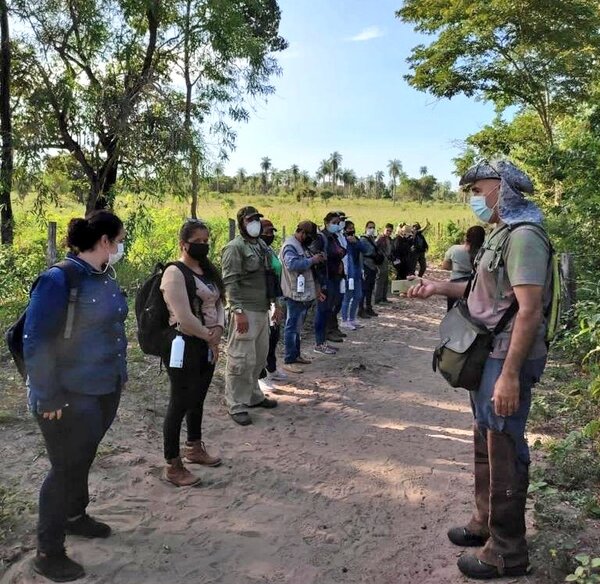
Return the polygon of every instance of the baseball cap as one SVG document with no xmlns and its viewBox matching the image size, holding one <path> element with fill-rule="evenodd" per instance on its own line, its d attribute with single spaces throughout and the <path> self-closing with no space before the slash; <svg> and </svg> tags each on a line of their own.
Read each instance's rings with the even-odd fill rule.
<svg viewBox="0 0 600 584">
<path fill-rule="evenodd" d="M 263 232 L 264 233 L 267 229 L 271 229 L 275 232 L 279 231 L 274 227 L 274 226 L 271 220 L 263 218 L 262 220 L 261 218 L 261 224 Z"/>
<path fill-rule="evenodd" d="M 263 216 L 255 207 L 251 206 L 247 206 L 242 208 L 238 211 L 237 216 L 238 221 L 248 218 L 253 217 L 262 218 Z"/>
</svg>

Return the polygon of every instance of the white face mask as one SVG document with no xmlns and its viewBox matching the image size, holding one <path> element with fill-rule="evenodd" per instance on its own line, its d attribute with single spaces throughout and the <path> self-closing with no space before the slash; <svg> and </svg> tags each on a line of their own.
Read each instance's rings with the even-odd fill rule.
<svg viewBox="0 0 600 584">
<path fill-rule="evenodd" d="M 259 236 L 261 232 L 261 222 L 257 220 L 253 220 L 255 221 L 252 221 L 246 225 L 246 230 L 249 236 L 253 238 L 255 238 Z"/>
<path fill-rule="evenodd" d="M 109 253 L 108 265 L 112 266 L 122 259 L 125 250 L 124 245 L 122 242 L 117 244 L 117 252 L 113 254 L 114 253 Z"/>
<path fill-rule="evenodd" d="M 376 229 L 374 228 L 369 228 L 366 230 L 366 234 L 369 236 L 374 236 L 376 233 Z"/>
</svg>

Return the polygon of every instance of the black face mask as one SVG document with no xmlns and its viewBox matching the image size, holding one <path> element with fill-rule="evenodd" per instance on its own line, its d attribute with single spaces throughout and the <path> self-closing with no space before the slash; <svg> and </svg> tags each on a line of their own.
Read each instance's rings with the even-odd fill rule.
<svg viewBox="0 0 600 584">
<path fill-rule="evenodd" d="M 273 242 L 275 237 L 274 235 L 261 235 L 261 239 L 270 247 Z"/>
<path fill-rule="evenodd" d="M 190 257 L 199 262 L 201 262 L 208 257 L 209 249 L 209 243 L 198 243 L 190 242 L 187 252 Z"/>
</svg>

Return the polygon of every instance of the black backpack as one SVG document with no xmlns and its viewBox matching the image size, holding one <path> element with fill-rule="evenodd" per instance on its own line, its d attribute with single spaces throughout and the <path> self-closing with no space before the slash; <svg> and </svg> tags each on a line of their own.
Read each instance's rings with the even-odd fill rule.
<svg viewBox="0 0 600 584">
<path fill-rule="evenodd" d="M 69 260 L 65 260 L 51 266 L 60 269 L 64 271 L 66 276 L 69 290 L 68 305 L 65 320 L 65 326 L 62 339 L 67 340 L 71 339 L 75 318 L 75 309 L 79 292 L 79 287 L 83 274 L 74 262 Z M 5 340 L 19 373 L 25 382 L 27 377 L 27 373 L 24 359 L 23 338 L 27 311 L 27 307 L 22 313 L 16 322 L 9 326 L 5 334 Z M 30 297 L 38 283 L 39 276 L 31 286 L 30 293 Z"/>
<path fill-rule="evenodd" d="M 425 237 L 422 233 L 416 233 L 414 237 L 414 245 L 416 251 L 422 253 L 428 251 L 429 247 Z"/>
<path fill-rule="evenodd" d="M 165 333 L 171 329 L 169 325 L 169 313 L 160 286 L 164 272 L 169 266 L 174 265 L 180 269 L 184 276 L 188 295 L 193 313 L 203 321 L 201 307 L 202 302 L 196 293 L 196 284 L 194 279 L 195 273 L 181 261 L 164 264 L 157 264 L 153 273 L 142 285 L 136 294 L 135 305 L 135 311 L 138 328 L 138 341 L 141 349 L 145 354 L 163 357 L 166 349 L 166 343 L 173 339 L 167 339 Z"/>
</svg>

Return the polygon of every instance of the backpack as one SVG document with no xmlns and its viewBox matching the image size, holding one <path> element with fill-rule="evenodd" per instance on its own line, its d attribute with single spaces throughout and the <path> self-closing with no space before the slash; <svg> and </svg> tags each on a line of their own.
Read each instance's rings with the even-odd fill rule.
<svg viewBox="0 0 600 584">
<path fill-rule="evenodd" d="M 203 321 L 201 306 L 202 302 L 196 293 L 196 284 L 193 276 L 199 276 L 183 263 L 178 261 L 165 264 L 157 263 L 153 274 L 144 282 L 136 293 L 135 304 L 135 311 L 138 328 L 137 337 L 141 349 L 145 354 L 163 357 L 166 343 L 165 332 L 169 330 L 169 312 L 160 287 L 164 272 L 169 266 L 176 265 L 184 275 L 188 296 L 193 313 Z"/>
<path fill-rule="evenodd" d="M 382 265 L 385 259 L 384 254 L 380 251 L 375 242 L 373 242 L 369 237 L 363 237 L 372 247 L 374 252 L 374 256 L 368 256 L 373 260 L 374 264 L 378 266 Z"/>
<path fill-rule="evenodd" d="M 565 276 L 561 267 L 561 260 L 560 256 L 556 251 L 551 242 L 548 235 L 543 227 L 537 223 L 525 222 L 521 222 L 506 226 L 506 231 L 497 248 L 497 266 L 501 272 L 504 270 L 504 247 L 508 241 L 512 232 L 517 228 L 523 226 L 529 226 L 534 228 L 540 232 L 548 244 L 550 253 L 548 265 L 548 269 L 551 273 L 551 278 L 550 287 L 551 297 L 550 301 L 544 308 L 543 314 L 547 325 L 546 336 L 547 345 L 556 337 L 562 326 L 563 308 L 568 293 L 566 287 Z M 483 246 L 475 261 L 477 263 L 484 251 Z M 501 282 L 501 276 L 497 280 Z"/>
<path fill-rule="evenodd" d="M 77 302 L 80 284 L 83 274 L 74 262 L 69 260 L 64 260 L 55 264 L 50 268 L 60 268 L 66 275 L 69 292 L 67 310 L 65 320 L 65 326 L 62 339 L 67 340 L 71 339 L 75 318 L 75 309 Z M 26 381 L 27 377 L 27 373 L 25 364 L 23 343 L 24 329 L 27 312 L 27 307 L 21 314 L 15 323 L 10 325 L 5 334 L 5 340 L 17 369 L 21 377 Z M 32 284 L 29 295 L 31 296 L 39 281 L 39 276 Z"/>
</svg>

